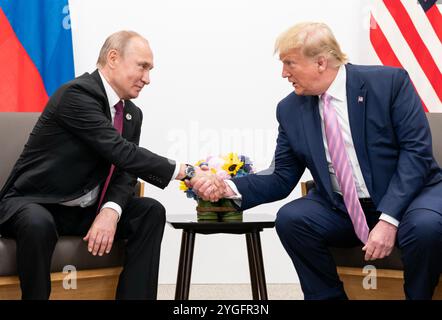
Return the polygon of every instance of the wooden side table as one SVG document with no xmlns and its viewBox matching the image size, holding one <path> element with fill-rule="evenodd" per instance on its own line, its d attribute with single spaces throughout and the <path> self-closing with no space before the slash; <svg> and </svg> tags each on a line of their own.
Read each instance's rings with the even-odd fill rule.
<svg viewBox="0 0 442 320">
<path fill-rule="evenodd" d="M 197 233 L 209 235 L 208 234 L 224 233 L 231 234 L 245 234 L 246 239 L 250 274 L 253 300 L 267 300 L 267 292 L 260 237 L 260 232 L 265 228 L 273 228 L 275 224 L 275 217 L 267 214 L 244 214 L 242 220 L 218 221 L 202 220 L 198 221 L 196 214 L 192 215 L 167 215 L 167 223 L 174 228 L 183 230 L 175 296 L 175 300 L 188 300 L 190 286 L 195 237 Z"/>
</svg>

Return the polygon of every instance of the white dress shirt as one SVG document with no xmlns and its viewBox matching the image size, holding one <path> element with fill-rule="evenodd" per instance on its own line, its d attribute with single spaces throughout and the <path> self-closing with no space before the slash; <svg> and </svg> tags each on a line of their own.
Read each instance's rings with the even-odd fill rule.
<svg viewBox="0 0 442 320">
<path fill-rule="evenodd" d="M 337 117 L 342 133 L 346 150 L 350 160 L 354 180 L 359 198 L 369 198 L 370 195 L 365 183 L 364 179 L 355 150 L 350 127 L 347 103 L 346 80 L 346 72 L 345 67 L 343 64 L 339 69 L 336 77 L 326 92 L 331 96 L 331 102 L 336 111 Z M 331 160 L 325 133 L 323 115 L 323 104 L 320 98 L 319 100 L 319 110 L 321 119 L 322 135 L 325 152 L 333 191 L 342 194 Z M 384 220 L 396 226 L 399 226 L 399 221 L 388 214 L 382 213 L 379 219 Z M 226 182 L 237 195 L 230 198 L 235 199 L 242 199 L 235 185 L 232 181 L 226 180 Z"/>
<path fill-rule="evenodd" d="M 67 202 L 61 203 L 61 205 L 70 206 L 74 206 L 87 207 L 93 205 L 97 200 L 100 194 L 100 185 L 97 185 L 93 190 L 77 199 L 72 200 Z M 110 108 L 111 118 L 113 124 L 116 112 L 115 105 L 121 100 L 117 94 L 111 86 L 107 81 L 100 71 L 99 72 L 100 76 L 107 96 Z M 122 212 L 121 206 L 114 202 L 108 201 L 102 205 L 101 209 L 106 208 L 110 208 L 115 210 L 118 214 L 118 220 L 120 220 Z M 173 175 L 171 180 L 175 179 L 179 172 L 180 164 L 176 162 L 176 167 Z M 123 107 L 125 102 L 123 101 Z"/>
</svg>

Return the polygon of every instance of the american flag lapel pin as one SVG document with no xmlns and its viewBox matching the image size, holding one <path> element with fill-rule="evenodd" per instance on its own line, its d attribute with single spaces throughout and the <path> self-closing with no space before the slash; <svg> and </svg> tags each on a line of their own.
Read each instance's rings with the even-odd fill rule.
<svg viewBox="0 0 442 320">
<path fill-rule="evenodd" d="M 358 103 L 363 103 L 364 99 L 362 96 L 358 96 Z"/>
</svg>

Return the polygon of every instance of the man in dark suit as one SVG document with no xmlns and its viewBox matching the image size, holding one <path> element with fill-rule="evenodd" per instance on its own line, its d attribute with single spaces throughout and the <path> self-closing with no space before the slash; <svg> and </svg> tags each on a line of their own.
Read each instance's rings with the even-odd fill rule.
<svg viewBox="0 0 442 320">
<path fill-rule="evenodd" d="M 160 188 L 165 188 L 172 179 L 197 179 L 191 166 L 177 163 L 138 146 L 141 131 L 142 111 L 129 100 L 137 97 L 142 88 L 150 82 L 149 73 L 153 66 L 153 55 L 147 41 L 135 32 L 121 31 L 110 36 L 102 47 L 97 64 L 99 69 L 91 74 L 86 73 L 64 85 L 50 98 L 9 178 L 0 193 L 0 234 L 16 238 L 18 271 L 23 299 L 47 299 L 50 294 L 50 271 L 51 257 L 59 235 L 82 235 L 88 243 L 88 249 L 93 255 L 109 253 L 115 237 L 127 239 L 124 267 L 119 280 L 116 297 L 120 299 L 156 299 L 160 248 L 165 222 L 165 208 L 157 201 L 150 198 L 137 198 L 132 195 L 138 177 Z M 204 175 L 198 168 L 196 175 Z"/>
<path fill-rule="evenodd" d="M 260 174 L 243 177 L 225 182 L 230 186 L 223 195 L 240 200 L 241 210 L 287 197 L 299 181 L 305 169 L 309 169 L 317 186 L 305 197 L 289 202 L 279 210 L 276 220 L 276 230 L 296 269 L 306 299 L 339 299 L 347 298 L 328 247 L 349 247 L 364 243 L 365 260 L 380 259 L 390 254 L 395 242 L 401 250 L 404 272 L 406 297 L 410 299 L 431 299 L 442 269 L 442 173 L 432 154 L 431 135 L 424 111 L 407 73 L 402 69 L 374 66 L 359 66 L 346 63 L 346 58 L 329 28 L 322 23 L 302 23 L 293 27 L 279 37 L 275 47 L 283 64 L 282 76 L 292 84 L 295 91 L 282 100 L 277 107 L 279 130 L 274 161 L 270 169 Z M 211 182 L 200 180 L 193 185 L 201 196 L 206 197 L 215 189 Z"/>
</svg>

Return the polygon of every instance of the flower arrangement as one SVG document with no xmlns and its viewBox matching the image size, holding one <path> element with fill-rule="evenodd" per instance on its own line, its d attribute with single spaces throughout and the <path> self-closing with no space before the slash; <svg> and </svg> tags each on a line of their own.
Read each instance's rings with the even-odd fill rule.
<svg viewBox="0 0 442 320">
<path fill-rule="evenodd" d="M 249 157 L 232 152 L 222 156 L 208 156 L 205 160 L 201 160 L 196 163 L 195 166 L 207 166 L 208 170 L 224 180 L 248 175 L 254 173 L 253 165 Z M 205 201 L 197 196 L 193 190 L 187 187 L 185 183 L 181 181 L 180 186 L 180 190 L 184 191 L 188 198 L 192 198 L 198 202 L 197 211 L 199 219 L 213 220 L 222 218 L 223 220 L 232 219 L 238 219 L 242 218 L 242 212 L 237 211 L 237 210 L 229 199 L 221 199 L 216 202 Z"/>
</svg>

